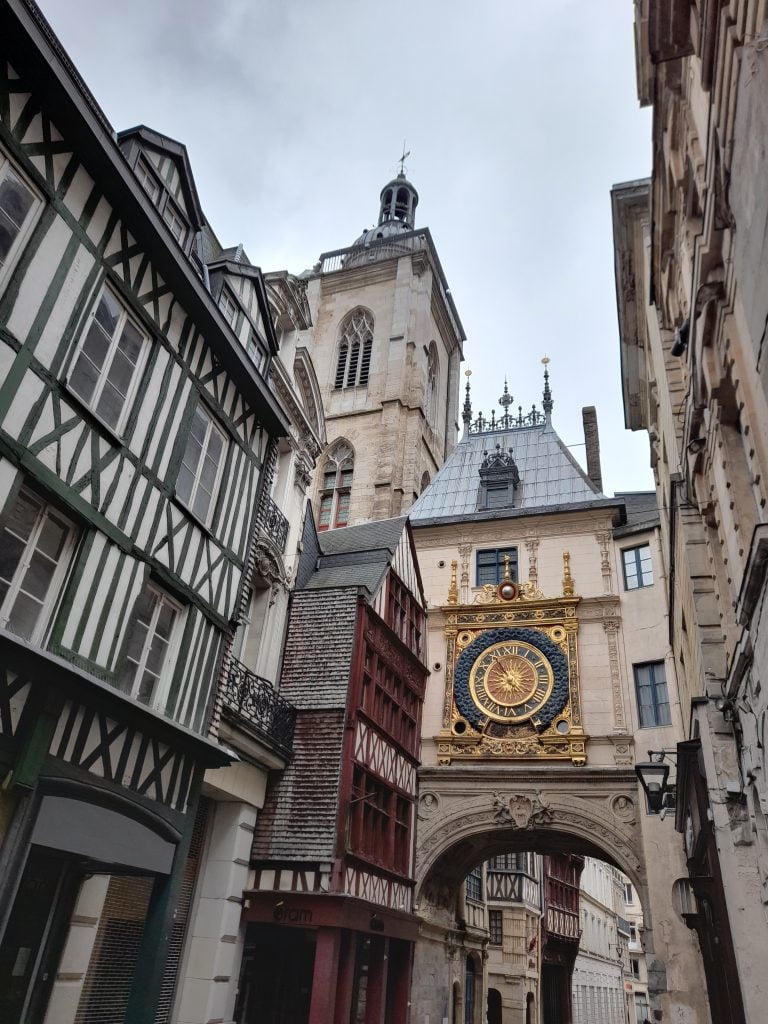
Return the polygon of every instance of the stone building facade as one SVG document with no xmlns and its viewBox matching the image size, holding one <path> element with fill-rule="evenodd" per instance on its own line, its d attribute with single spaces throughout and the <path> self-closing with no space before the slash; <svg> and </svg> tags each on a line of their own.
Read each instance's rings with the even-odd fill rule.
<svg viewBox="0 0 768 1024">
<path fill-rule="evenodd" d="M 614 866 L 590 858 L 586 858 L 580 884 L 580 909 L 581 935 L 573 975 L 573 1024 L 625 1024 L 628 1018 L 628 1002 L 624 988 L 625 958 L 629 934 L 625 934 L 621 912 L 624 908 L 624 879 Z"/>
<path fill-rule="evenodd" d="M 474 866 L 498 855 L 525 852 L 586 854 L 613 862 L 630 878 L 640 894 L 647 922 L 645 951 L 652 977 L 651 999 L 653 1011 L 689 1022 L 707 1022 L 708 1011 L 701 984 L 698 951 L 670 898 L 676 879 L 686 874 L 682 852 L 674 846 L 670 823 L 647 816 L 633 769 L 638 751 L 673 747 L 683 730 L 667 626 L 658 522 L 654 495 L 603 495 L 562 444 L 551 422 L 552 398 L 547 379 L 542 411 L 525 420 L 475 421 L 467 397 L 464 436 L 433 482 L 410 511 L 428 605 L 428 661 L 431 672 L 424 708 L 417 858 L 417 901 L 424 924 L 417 950 L 413 1013 L 451 1019 L 457 1005 L 466 1008 L 467 961 L 475 954 L 467 933 L 456 925 L 462 883 Z M 541 631 L 567 654 L 572 690 L 550 706 L 554 689 L 539 708 L 536 688 L 517 706 L 514 697 L 498 698 L 530 673 L 520 657 L 540 671 L 538 651 L 557 662 Z M 495 657 L 510 663 L 494 668 Z"/>
<path fill-rule="evenodd" d="M 418 193 L 402 173 L 382 189 L 378 225 L 364 232 L 350 247 L 322 254 L 314 269 L 305 275 L 312 328 L 300 337 L 314 361 L 326 420 L 328 443 L 315 484 L 313 501 L 320 530 L 403 514 L 432 479 L 457 442 L 459 371 L 465 335 L 429 229 L 414 227 Z"/>
<path fill-rule="evenodd" d="M 700 934 L 714 1018 L 724 1021 L 760 1021 L 764 1016 L 767 958 L 765 942 L 768 857 L 766 818 L 768 795 L 762 733 L 766 712 L 766 607 L 768 421 L 765 325 L 768 313 L 766 153 L 761 143 L 768 119 L 765 3 L 636 2 L 637 73 L 640 102 L 653 107 L 653 165 L 651 178 L 614 187 L 612 197 L 626 426 L 648 431 L 660 510 L 665 580 L 670 612 L 670 640 L 679 680 L 686 741 L 677 754 L 677 826 L 685 846 L 693 895 L 683 900 L 687 920 Z"/>
</svg>

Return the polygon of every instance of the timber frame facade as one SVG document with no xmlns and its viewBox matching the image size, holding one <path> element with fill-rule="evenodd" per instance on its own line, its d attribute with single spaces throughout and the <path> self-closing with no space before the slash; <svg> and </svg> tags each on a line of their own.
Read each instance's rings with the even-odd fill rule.
<svg viewBox="0 0 768 1024">
<path fill-rule="evenodd" d="M 191 857 L 198 857 L 205 806 L 199 799 L 204 772 L 233 760 L 210 736 L 219 721 L 216 687 L 241 609 L 278 438 L 288 429 L 266 382 L 277 343 L 261 272 L 219 245 L 202 213 L 184 147 L 142 127 L 116 137 L 33 1 L 10 0 L 0 5 L 0 159 L 3 225 L 0 277 L 0 516 L 3 550 L 0 578 L 0 880 L 0 1016 L 22 1022 L 87 1020 L 100 1009 L 103 964 L 117 953 L 129 964 L 116 996 L 126 1020 L 151 1022 L 170 1018 L 175 973 L 164 966 L 170 941 L 180 941 L 173 909 L 184 904 L 182 879 Z"/>
</svg>

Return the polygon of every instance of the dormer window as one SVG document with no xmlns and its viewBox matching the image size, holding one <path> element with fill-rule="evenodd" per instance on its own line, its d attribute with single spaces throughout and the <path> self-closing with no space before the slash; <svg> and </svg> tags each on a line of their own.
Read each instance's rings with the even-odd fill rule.
<svg viewBox="0 0 768 1024">
<path fill-rule="evenodd" d="M 189 222 L 179 206 L 171 196 L 167 187 L 149 160 L 144 157 L 140 157 L 135 166 L 135 173 L 142 187 L 163 218 L 180 247 L 184 250 L 189 234 Z"/>
<path fill-rule="evenodd" d="M 225 318 L 234 329 L 237 320 L 238 312 L 238 306 L 226 290 L 222 290 L 219 300 L 219 307 Z"/>
<path fill-rule="evenodd" d="M 480 478 L 478 510 L 489 510 L 513 507 L 520 482 L 519 473 L 510 448 L 505 452 L 498 443 L 492 453 L 486 452 L 479 472 Z"/>
<path fill-rule="evenodd" d="M 247 345 L 247 350 L 258 372 L 263 375 L 267 365 L 268 359 L 268 351 L 265 345 L 254 331 L 251 331 Z"/>
<path fill-rule="evenodd" d="M 157 203 L 162 191 L 162 187 L 158 181 L 156 176 L 144 161 L 140 161 L 137 165 L 137 175 L 142 186 L 147 194 L 154 203 Z"/>
<path fill-rule="evenodd" d="M 183 247 L 186 240 L 188 228 L 186 222 L 175 203 L 168 197 L 163 212 L 163 217 L 166 223 L 179 244 Z"/>
</svg>

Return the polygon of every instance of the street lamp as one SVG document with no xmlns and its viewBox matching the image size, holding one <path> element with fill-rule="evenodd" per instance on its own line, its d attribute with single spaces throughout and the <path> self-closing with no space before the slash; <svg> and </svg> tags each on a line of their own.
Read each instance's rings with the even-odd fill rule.
<svg viewBox="0 0 768 1024">
<path fill-rule="evenodd" d="M 646 797 L 649 814 L 658 814 L 673 806 L 675 798 L 674 786 L 667 784 L 670 770 L 669 765 L 663 762 L 668 752 L 663 751 L 648 751 L 649 762 L 635 764 L 635 770 Z"/>
</svg>

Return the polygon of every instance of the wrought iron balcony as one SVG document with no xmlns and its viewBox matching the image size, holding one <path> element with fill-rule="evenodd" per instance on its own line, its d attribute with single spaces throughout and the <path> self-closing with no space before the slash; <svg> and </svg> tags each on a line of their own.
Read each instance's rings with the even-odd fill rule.
<svg viewBox="0 0 768 1024">
<path fill-rule="evenodd" d="M 291 757 L 296 713 L 295 707 L 281 697 L 269 681 L 251 672 L 234 658 L 223 688 L 223 700 L 224 712 L 241 718 L 282 754 Z"/>
<path fill-rule="evenodd" d="M 289 527 L 288 521 L 274 501 L 269 496 L 263 495 L 257 520 L 260 529 L 264 532 L 281 554 L 285 551 Z"/>
</svg>

